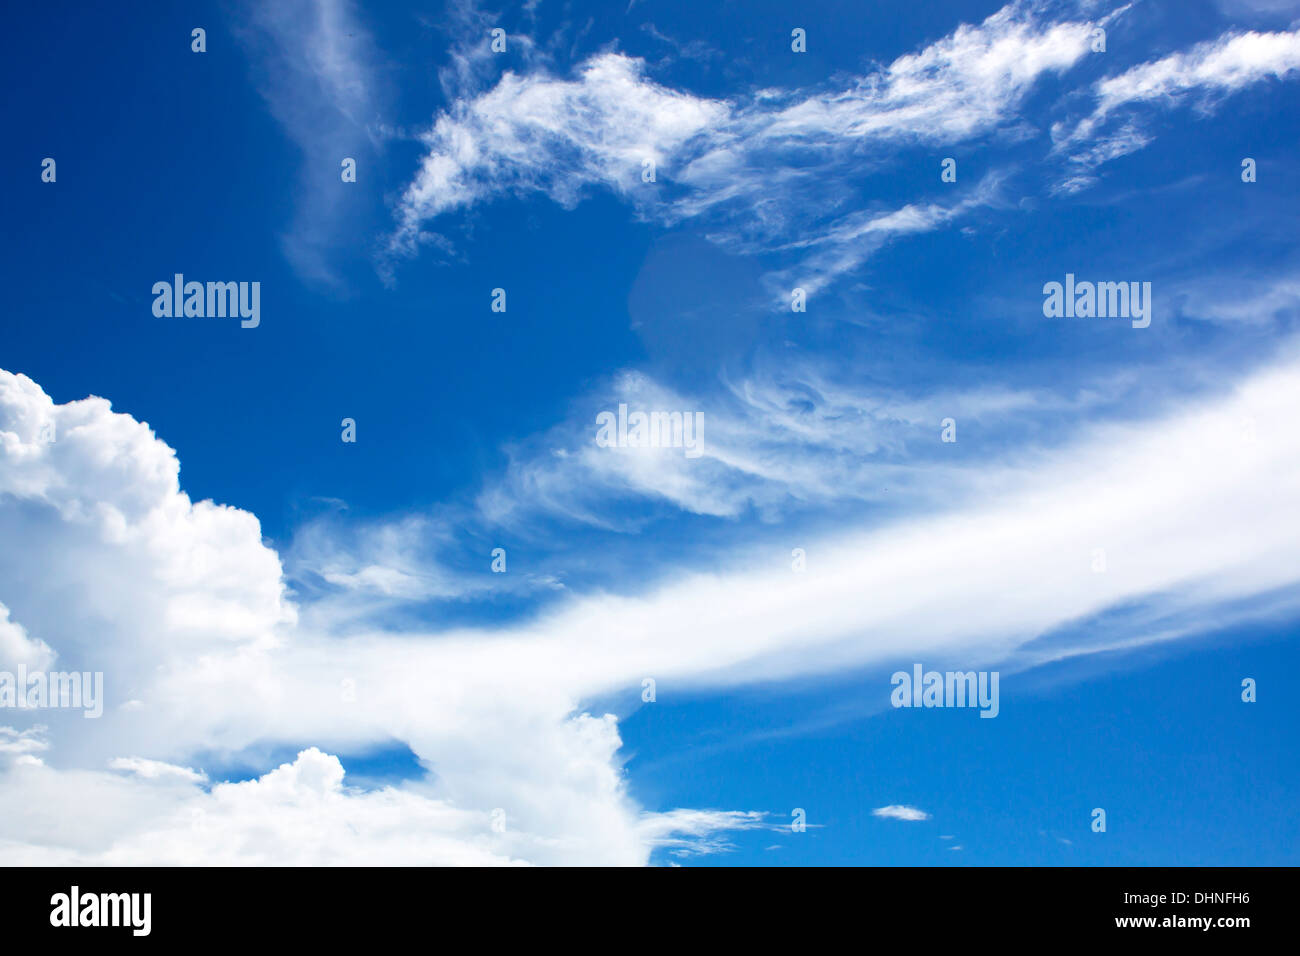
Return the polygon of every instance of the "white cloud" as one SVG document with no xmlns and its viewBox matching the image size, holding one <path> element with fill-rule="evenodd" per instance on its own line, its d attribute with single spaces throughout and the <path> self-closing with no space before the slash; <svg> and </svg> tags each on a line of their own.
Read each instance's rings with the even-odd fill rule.
<svg viewBox="0 0 1300 956">
<path fill-rule="evenodd" d="M 421 240 L 421 222 L 507 191 L 543 191 L 562 204 L 573 205 L 591 183 L 604 183 L 624 193 L 640 185 L 643 160 L 664 163 L 691 138 L 726 118 L 726 104 L 675 92 L 644 78 L 642 61 L 616 54 L 601 54 L 586 62 L 575 80 L 560 80 L 543 73 L 522 77 L 508 71 L 493 90 L 456 103 L 451 112 L 440 115 L 424 138 L 429 150 L 417 176 L 403 195 L 393 249 L 412 253 Z"/>
<path fill-rule="evenodd" d="M 1027 96 L 1045 77 L 1064 74 L 1091 55 L 1091 32 L 1098 24 L 1112 25 L 1129 7 L 1123 6 L 1096 20 L 1049 21 L 1047 5 L 1013 1 L 978 24 L 966 24 L 915 52 L 826 90 L 761 89 L 745 97 L 713 99 L 670 88 L 648 76 L 645 62 L 613 51 L 582 62 L 571 79 L 559 78 L 530 57 L 527 73 L 507 72 L 491 89 L 481 90 L 482 70 L 469 70 L 477 81 L 455 84 L 456 97 L 424 137 L 428 151 L 397 207 L 397 225 L 379 268 L 391 280 L 396 259 L 414 255 L 425 242 L 447 247 L 446 237 L 429 229 L 433 220 L 506 194 L 542 193 L 569 207 L 597 186 L 616 192 L 644 218 L 672 224 L 699 219 L 713 241 L 747 252 L 794 251 L 800 261 L 770 279 L 774 285 L 818 288 L 854 269 L 890 239 L 939 228 L 997 201 L 998 175 L 987 176 L 975 194 L 951 203 L 920 199 L 894 208 L 874 207 L 845 216 L 838 211 L 846 197 L 861 195 L 854 179 L 910 145 L 951 146 L 986 136 L 1014 140 L 1034 135 L 1019 112 Z M 1131 110 L 1141 103 L 1168 108 L 1191 97 L 1201 110 L 1267 77 L 1290 78 L 1300 63 L 1300 33 L 1231 33 L 1095 82 L 1092 114 L 1053 126 L 1054 152 L 1068 154 L 1072 168 L 1051 187 L 1056 194 L 1078 192 L 1096 182 L 1091 169 L 1147 145 L 1153 137 Z M 651 159 L 657 166 L 657 183 L 641 182 L 642 163 Z"/>
<path fill-rule="evenodd" d="M 30 637 L 22 626 L 10 620 L 10 611 L 4 604 L 0 602 L 0 670 L 13 671 L 22 666 L 31 671 L 45 670 L 53 663 L 55 656 L 52 650 L 42 641 Z"/>
<path fill-rule="evenodd" d="M 148 425 L 112 412 L 108 401 L 94 397 L 57 406 L 29 377 L 0 372 L 0 532 L 8 541 L 26 541 L 26 548 L 0 548 L 0 577 L 7 582 L 6 604 L 13 617 L 57 652 L 62 668 L 105 672 L 122 666 L 124 653 L 134 655 L 130 667 L 185 667 L 208 651 L 263 648 L 275 644 L 275 627 L 293 621 L 296 611 L 285 599 L 278 555 L 262 543 L 258 521 L 249 513 L 207 501 L 194 503 L 179 489 L 179 464 L 173 451 L 154 436 Z M 39 428 L 52 423 L 55 441 L 41 441 Z"/>
<path fill-rule="evenodd" d="M 109 762 L 110 769 L 135 774 L 144 779 L 177 779 L 192 783 L 201 783 L 207 780 L 206 774 L 187 767 L 183 767 L 161 761 L 135 757 L 129 758 L 116 758 Z"/>
<path fill-rule="evenodd" d="M 1184 300 L 1180 311 L 1189 318 L 1252 324 L 1261 324 L 1273 321 L 1280 315 L 1300 313 L 1300 276 L 1282 275 L 1267 279 L 1244 279 L 1233 277 L 1198 277 L 1181 284 Z"/>
<path fill-rule="evenodd" d="M 1221 7 L 1225 13 L 1235 16 L 1248 15 L 1275 14 L 1293 15 L 1300 14 L 1300 0 L 1217 0 L 1217 5 Z"/>
<path fill-rule="evenodd" d="M 39 714 L 47 729 L 11 728 L 2 739 L 22 758 L 0 772 L 0 856 L 8 862 L 43 860 L 408 860 L 418 853 L 447 861 L 640 863 L 673 838 L 724 849 L 715 833 L 753 824 L 749 814 L 645 818 L 626 788 L 616 718 L 584 713 L 583 701 L 636 689 L 644 676 L 656 677 L 659 694 L 886 666 L 897 659 L 958 660 L 965 665 L 1163 640 L 1237 617 L 1296 610 L 1283 591 L 1300 577 L 1300 549 L 1290 517 L 1300 513 L 1300 438 L 1292 422 L 1300 397 L 1300 361 L 1290 352 L 1275 365 L 1160 419 L 1087 429 L 1065 444 L 1032 452 L 984 477 L 987 495 L 806 541 L 808 570 L 790 572 L 788 531 L 707 571 L 667 576 L 641 593 L 572 596 L 529 621 L 442 630 L 304 627 L 284 594 L 279 562 L 248 513 L 191 500 L 178 488 L 176 456 L 147 428 L 95 398 L 56 406 L 29 378 L 0 374 L 0 599 L 72 669 L 104 670 L 107 709 L 97 722 L 54 710 Z M 200 751 L 237 755 L 274 742 L 300 742 L 306 756 L 249 784 L 216 785 L 209 795 L 183 775 L 95 771 L 126 755 L 186 767 Z M 397 740 L 408 745 L 431 775 L 399 787 L 363 792 L 347 788 L 338 760 L 310 748 L 353 753 Z M 331 851 L 297 844 L 319 814 L 339 841 Z M 394 833 L 399 819 L 416 819 L 432 836 L 409 851 Z M 56 420 L 58 441 L 39 443 L 33 423 Z M 1149 609 L 1148 616 L 1098 615 L 1133 604 Z M 1092 573 L 1091 553 L 1106 549 L 1108 573 Z M 216 829 L 192 833 L 194 808 Z M 495 808 L 507 814 L 504 834 L 489 826 Z M 1085 637 L 1062 630 L 1090 620 Z M 261 838 L 271 818 L 283 836 Z"/>
<path fill-rule="evenodd" d="M 705 855 L 728 851 L 735 848 L 733 843 L 717 835 L 722 833 L 773 828 L 766 820 L 766 814 L 755 811 L 728 811 L 677 809 L 661 813 L 644 815 L 640 829 L 641 836 L 649 845 L 669 849 L 672 854 L 681 857 Z"/>
<path fill-rule="evenodd" d="M 763 90 L 745 100 L 717 100 L 669 88 L 647 77 L 644 61 L 617 53 L 600 53 L 579 66 L 573 79 L 561 79 L 540 68 L 524 75 L 507 72 L 492 90 L 460 96 L 424 136 L 428 151 L 400 202 L 389 256 L 413 256 L 423 243 L 440 240 L 425 229 L 431 220 L 504 194 L 541 192 L 570 207 L 593 186 L 609 188 L 634 205 L 640 215 L 669 223 L 710 216 L 710 239 L 744 248 L 777 249 L 794 237 L 812 235 L 837 247 L 831 252 L 811 248 L 808 282 L 818 286 L 855 266 L 890 237 L 933 229 L 989 200 L 987 192 L 954 204 L 921 203 L 841 217 L 824 213 L 853 191 L 848 182 L 863 170 L 865 150 L 894 149 L 913 143 L 952 144 L 995 132 L 1014 118 L 1019 103 L 1042 77 L 1069 69 L 1088 52 L 1089 22 L 1044 23 L 1032 4 L 1016 2 L 975 25 L 962 25 L 949 36 L 824 93 Z M 641 182 L 644 161 L 656 163 L 656 183 Z M 391 276 L 391 258 L 381 268 Z"/>
<path fill-rule="evenodd" d="M 1251 32 L 1225 34 L 1217 38 L 1098 81 L 1092 89 L 1096 104 L 1091 115 L 1073 124 L 1059 123 L 1052 129 L 1057 151 L 1068 151 L 1076 164 L 1087 169 L 1142 148 L 1152 139 L 1131 117 L 1117 129 L 1111 129 L 1111 117 L 1142 103 L 1168 109 L 1190 100 L 1204 113 L 1214 110 L 1221 99 L 1271 77 L 1280 80 L 1291 78 L 1300 68 L 1300 31 L 1269 33 Z"/>
<path fill-rule="evenodd" d="M 507 449 L 510 461 L 503 476 L 489 483 L 477 500 L 481 511 L 492 523 L 512 525 L 541 514 L 621 531 L 637 530 L 646 518 L 629 516 L 628 502 L 649 501 L 696 514 L 736 519 L 754 508 L 766 519 L 787 516 L 821 505 L 856 502 L 936 508 L 984 491 L 988 478 L 953 457 L 954 446 L 938 442 L 943 419 L 954 414 L 964 427 L 979 426 L 984 437 L 984 465 L 992 468 L 992 450 L 1004 433 L 1124 407 L 1140 377 L 1129 373 L 1113 375 L 1070 397 L 1041 389 L 1016 389 L 999 385 L 911 394 L 862 387 L 854 370 L 783 357 L 778 368 L 762 363 L 746 377 L 722 382 L 722 392 L 685 396 L 639 372 L 621 372 L 612 382 L 574 402 L 572 420 Z M 616 409 L 623 402 L 632 411 L 703 411 L 703 428 L 698 457 L 688 458 L 678 449 L 599 447 L 595 442 L 597 412 Z M 1153 390 L 1147 382 L 1144 402 L 1151 405 Z"/>
<path fill-rule="evenodd" d="M 913 54 L 902 55 L 882 71 L 862 77 L 848 89 L 801 99 L 754 123 L 765 138 L 808 138 L 824 143 L 856 138 L 907 139 L 952 143 L 986 132 L 1010 118 L 1027 91 L 1045 75 L 1064 72 L 1089 52 L 1090 22 L 1043 23 L 1032 3 L 1010 3 L 978 25 L 962 24 L 951 34 Z"/>
<path fill-rule="evenodd" d="M 485 814 L 456 809 L 445 802 L 391 788 L 368 792 L 349 791 L 338 759 L 311 747 L 290 762 L 252 781 L 218 784 L 207 793 L 181 774 L 126 776 L 26 766 L 11 770 L 0 798 L 0 859 L 11 865 L 244 865 L 498 865 L 520 863 L 493 846 Z"/>
<path fill-rule="evenodd" d="M 449 0 L 436 16 L 423 21 L 426 25 L 440 30 L 446 35 L 448 63 L 439 69 L 439 80 L 445 98 L 451 100 L 459 96 L 471 95 L 498 73 L 503 57 L 491 49 L 491 30 L 498 28 L 507 29 L 508 62 L 522 61 L 529 66 L 544 63 L 548 57 L 538 47 L 529 30 L 510 29 L 499 13 L 482 9 L 475 0 Z M 523 11 L 530 27 L 535 25 L 538 0 L 524 3 Z"/>
<path fill-rule="evenodd" d="M 0 754 L 17 755 L 29 755 L 49 749 L 48 741 L 44 739 L 45 726 L 38 725 L 22 732 L 10 727 L 0 726 Z"/>
<path fill-rule="evenodd" d="M 930 819 L 930 814 L 917 808 L 905 805 L 890 805 L 873 809 L 872 815 L 881 818 L 892 819 L 911 822 L 922 821 Z"/>
<path fill-rule="evenodd" d="M 51 766 L 14 762 L 1 790 L 29 808 L 5 816 L 0 838 L 22 845 L 10 858 L 27 859 L 43 841 L 76 859 L 180 858 L 185 853 L 259 859 L 256 841 L 237 838 L 242 827 L 259 828 L 258 798 L 215 803 L 211 837 L 174 841 L 190 824 L 178 821 L 153 834 L 140 830 L 165 811 L 177 814 L 178 786 L 194 784 L 183 770 L 197 751 L 237 754 L 268 741 L 301 741 L 362 749 L 403 739 L 436 774 L 433 800 L 463 808 L 477 827 L 495 807 L 503 807 L 512 823 L 492 849 L 478 849 L 477 836 L 464 847 L 466 857 L 643 864 L 654 847 L 640 836 L 643 814 L 627 796 L 616 754 L 621 743 L 614 718 L 574 714 L 579 701 L 555 674 L 502 672 L 476 649 L 411 637 L 306 631 L 286 597 L 278 556 L 261 542 L 257 520 L 245 511 L 191 500 L 179 489 L 176 455 L 151 432 L 98 397 L 56 406 L 31 379 L 0 371 L 0 543 L 0 573 L 6 605 L 58 653 L 61 667 L 105 672 L 106 711 L 98 721 L 60 710 L 39 711 L 45 730 L 9 728 L 4 751 L 26 758 L 42 751 Z M 413 813 L 442 821 L 442 811 L 401 792 L 356 798 L 334 781 L 323 799 L 341 813 L 340 827 L 362 826 L 351 814 L 397 815 L 392 804 L 413 801 Z M 136 832 L 135 849 L 115 857 L 104 842 L 108 834 Z M 86 821 L 84 833 L 59 831 L 51 822 L 59 809 Z M 368 858 L 364 839 L 343 839 L 337 854 Z M 263 787 L 213 793 L 278 793 L 288 770 Z M 309 814 L 291 809 L 287 825 L 289 833 L 305 828 Z M 55 422 L 57 441 L 41 441 L 39 424 Z M 465 840 L 443 833 L 447 860 Z M 31 711 L 9 711 L 6 720 L 31 721 Z M 94 801 L 108 801 L 122 811 L 92 809 Z M 209 799 L 186 791 L 185 806 Z M 126 774 L 79 769 L 108 766 Z M 469 670 L 457 662 L 470 649 Z"/>
<path fill-rule="evenodd" d="M 281 239 L 284 253 L 297 273 L 310 282 L 337 287 L 336 248 L 344 236 L 351 242 L 355 229 L 355 208 L 349 216 L 340 184 L 340 164 L 345 156 L 355 159 L 361 167 L 360 178 L 367 175 L 366 165 L 382 138 L 381 107 L 387 97 L 375 66 L 380 57 L 351 0 L 289 0 L 272 4 L 247 4 L 248 24 L 235 30 L 250 58 L 255 81 L 271 113 L 302 153 L 301 189 L 293 220 Z"/>
</svg>

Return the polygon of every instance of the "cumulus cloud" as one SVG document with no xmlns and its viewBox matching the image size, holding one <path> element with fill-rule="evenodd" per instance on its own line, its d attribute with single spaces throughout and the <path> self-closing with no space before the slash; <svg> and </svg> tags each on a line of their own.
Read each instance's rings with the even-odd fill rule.
<svg viewBox="0 0 1300 956">
<path fill-rule="evenodd" d="M 40 711 L 43 727 L 6 728 L 3 751 L 13 756 L 3 790 L 24 812 L 5 813 L 0 833 L 17 860 L 215 859 L 272 860 L 256 849 L 265 801 L 287 805 L 286 833 L 299 832 L 319 804 L 339 809 L 339 828 L 365 830 L 357 815 L 398 819 L 409 802 L 413 820 L 481 827 L 492 848 L 447 831 L 432 860 L 645 863 L 655 844 L 640 836 L 646 819 L 627 794 L 617 753 L 621 744 L 614 717 L 582 714 L 572 688 L 557 672 L 502 669 L 483 654 L 489 646 L 384 635 L 306 631 L 286 593 L 278 556 L 261 541 L 257 520 L 245 511 L 192 500 L 179 488 L 176 455 L 147 428 L 95 397 L 58 406 L 28 377 L 0 371 L 0 542 L 0 565 L 7 607 L 47 640 L 64 668 L 104 672 L 107 708 L 99 721 L 58 710 Z M 432 774 L 434 797 L 398 791 L 359 796 L 343 786 L 337 759 L 313 751 L 252 787 L 201 794 L 199 773 L 188 766 L 197 751 L 233 756 L 285 740 L 361 748 L 406 740 Z M 395 852 L 363 850 L 366 839 L 341 839 L 336 858 L 410 860 L 394 835 L 375 838 Z M 195 807 L 213 818 L 209 836 L 181 841 Z M 37 646 L 6 619 L 5 644 L 28 654 Z M 116 851 L 104 843 L 108 834 L 137 832 L 138 841 Z M 511 821 L 503 834 L 492 835 L 487 818 L 499 806 Z M 87 821 L 83 829 L 61 830 L 54 823 L 63 812 Z M 9 711 L 5 720 L 32 721 L 36 711 Z M 40 437 L 44 422 L 55 423 L 55 442 Z M 265 851 L 294 858 L 287 845 Z M 470 815 L 446 814 L 444 802 Z"/>
<path fill-rule="evenodd" d="M 155 437 L 148 425 L 112 412 L 109 402 L 95 397 L 58 406 L 28 377 L 0 371 L 0 501 L 0 531 L 8 541 L 25 541 L 25 548 L 0 548 L 0 573 L 8 585 L 5 601 L 14 619 L 58 652 L 60 665 L 71 670 L 107 670 L 132 654 L 132 667 L 179 668 L 209 650 L 263 648 L 276 643 L 275 627 L 294 620 L 295 611 L 285 598 L 278 555 L 262 543 L 258 519 L 246 512 L 205 501 L 195 503 L 179 488 L 179 464 L 173 451 Z M 40 432 L 47 423 L 55 440 L 45 440 Z"/>
<path fill-rule="evenodd" d="M 48 743 L 44 738 L 45 727 L 40 724 L 23 731 L 19 731 L 11 727 L 0 727 L 0 754 L 23 756 L 31 755 L 48 749 Z"/>
<path fill-rule="evenodd" d="M 55 656 L 52 650 L 42 641 L 30 637 L 22 626 L 10 620 L 9 609 L 0 602 L 0 669 L 12 671 L 23 666 L 32 671 L 46 669 L 53 663 Z"/>
<path fill-rule="evenodd" d="M 0 826 L 0 856 L 9 865 L 290 865 L 501 865 L 522 863 L 490 847 L 487 815 L 458 809 L 442 801 L 391 788 L 365 792 L 348 790 L 339 759 L 311 747 L 289 762 L 251 781 L 218 784 L 204 792 L 193 775 L 145 773 L 126 777 L 29 765 L 11 770 L 0 798 L 5 820 Z"/>
</svg>

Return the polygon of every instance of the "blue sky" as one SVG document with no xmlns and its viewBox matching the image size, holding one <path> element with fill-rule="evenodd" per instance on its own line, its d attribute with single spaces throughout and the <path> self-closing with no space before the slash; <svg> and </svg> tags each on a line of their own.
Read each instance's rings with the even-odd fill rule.
<svg viewBox="0 0 1300 956">
<path fill-rule="evenodd" d="M 1283 0 L 885 4 L 831 3 L 424 5 L 297 1 L 139 10 L 17 11 L 5 41 L 8 320 L 0 325 L 1 664 L 104 671 L 104 718 L 0 710 L 1 854 L 13 862 L 501 862 L 717 865 L 1295 865 L 1300 481 L 1297 208 L 1300 6 Z M 890 674 L 913 667 L 1001 673 L 1000 713 L 890 707 Z M 154 283 L 187 280 L 260 282 L 260 321 L 154 315 Z M 701 451 L 600 447 L 595 421 L 619 407 L 702 415 Z M 1044 283 L 1150 282 L 1150 320 L 1046 317 Z M 253 851 L 248 834 L 275 812 L 278 836 Z M 303 849 L 316 825 L 334 853 Z"/>
</svg>

